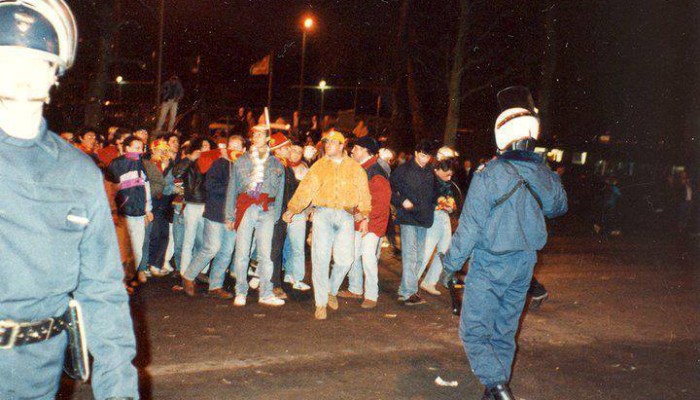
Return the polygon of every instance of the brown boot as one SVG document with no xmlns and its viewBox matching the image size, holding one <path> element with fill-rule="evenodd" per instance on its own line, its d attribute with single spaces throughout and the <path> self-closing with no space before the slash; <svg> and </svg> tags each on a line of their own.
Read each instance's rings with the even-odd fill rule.
<svg viewBox="0 0 700 400">
<path fill-rule="evenodd" d="M 377 301 L 369 300 L 370 299 L 366 299 L 362 302 L 361 307 L 361 308 L 366 309 L 371 309 L 376 308 L 377 304 Z"/>
<path fill-rule="evenodd" d="M 188 280 L 187 279 L 183 277 L 182 281 L 185 294 L 190 297 L 195 297 L 196 295 L 196 286 L 194 281 Z"/>
<path fill-rule="evenodd" d="M 322 307 L 317 306 L 315 312 L 315 319 L 319 320 L 323 320 L 327 319 L 327 314 L 326 307 L 324 306 L 320 306 Z"/>
<path fill-rule="evenodd" d="M 235 296 L 232 293 L 228 292 L 221 288 L 217 288 L 219 289 L 210 290 L 208 293 L 210 297 L 215 297 L 213 298 L 225 300 L 231 299 Z"/>
<path fill-rule="evenodd" d="M 362 294 L 356 294 L 348 290 L 340 290 L 337 295 L 337 297 L 344 298 L 358 299 L 362 299 Z"/>
<path fill-rule="evenodd" d="M 330 308 L 332 310 L 338 310 L 339 306 L 338 301 L 336 296 L 329 293 L 328 296 L 328 308 Z"/>
</svg>

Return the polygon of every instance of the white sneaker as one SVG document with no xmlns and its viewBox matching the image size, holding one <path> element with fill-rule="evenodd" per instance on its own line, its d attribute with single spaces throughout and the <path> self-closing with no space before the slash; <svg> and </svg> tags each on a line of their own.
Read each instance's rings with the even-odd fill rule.
<svg viewBox="0 0 700 400">
<path fill-rule="evenodd" d="M 162 277 L 166 275 L 162 273 L 162 270 L 157 268 L 153 266 L 150 266 L 149 269 L 150 274 L 153 276 L 158 277 Z"/>
<path fill-rule="evenodd" d="M 285 301 L 276 297 L 276 296 L 272 295 L 264 298 L 261 298 L 257 301 L 261 304 L 274 307 L 283 306 L 285 303 Z"/>
<path fill-rule="evenodd" d="M 295 282 L 292 287 L 294 288 L 292 289 L 303 291 L 307 291 L 311 289 L 311 287 L 307 284 L 301 281 L 297 282 Z"/>
<path fill-rule="evenodd" d="M 248 276 L 255 276 L 255 277 L 259 276 L 257 273 L 257 261 L 251 260 L 249 265 L 248 272 Z"/>
<path fill-rule="evenodd" d="M 442 293 L 436 289 L 435 284 L 433 284 L 421 283 L 420 288 L 432 295 L 438 296 Z"/>
<path fill-rule="evenodd" d="M 285 284 L 286 283 L 294 284 L 295 283 L 294 278 L 290 275 L 285 275 L 284 280 Z"/>
<path fill-rule="evenodd" d="M 165 266 L 160 269 L 161 273 L 165 275 L 167 275 L 173 272 L 174 270 L 170 265 L 169 263 L 166 263 Z"/>
<path fill-rule="evenodd" d="M 241 307 L 245 306 L 246 304 L 246 295 L 241 294 L 237 294 L 235 297 L 234 302 L 234 306 Z"/>
<path fill-rule="evenodd" d="M 258 289 L 258 288 L 260 284 L 260 279 L 257 277 L 253 277 L 249 282 L 249 287 L 252 289 Z"/>
<path fill-rule="evenodd" d="M 143 271 L 146 277 L 147 277 L 149 278 L 153 276 L 152 275 L 151 271 L 147 269 L 148 270 Z"/>
</svg>

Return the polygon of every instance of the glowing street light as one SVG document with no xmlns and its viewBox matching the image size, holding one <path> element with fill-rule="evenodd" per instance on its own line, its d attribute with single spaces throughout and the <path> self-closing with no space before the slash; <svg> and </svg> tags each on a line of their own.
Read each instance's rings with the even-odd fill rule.
<svg viewBox="0 0 700 400">
<path fill-rule="evenodd" d="M 314 22 L 312 18 L 306 18 L 304 21 L 304 28 L 307 30 L 311 28 L 312 27 Z"/>
<path fill-rule="evenodd" d="M 116 83 L 118 84 L 122 84 L 123 82 L 123 77 L 121 76 L 117 76 L 115 80 Z"/>
<path fill-rule="evenodd" d="M 306 44 L 306 36 L 308 31 L 313 27 L 314 23 L 314 19 L 307 17 L 303 22 L 302 48 L 301 66 L 300 71 L 299 86 L 299 90 L 298 111 L 301 112 L 303 105 L 303 97 L 304 75 L 305 54 Z"/>
</svg>

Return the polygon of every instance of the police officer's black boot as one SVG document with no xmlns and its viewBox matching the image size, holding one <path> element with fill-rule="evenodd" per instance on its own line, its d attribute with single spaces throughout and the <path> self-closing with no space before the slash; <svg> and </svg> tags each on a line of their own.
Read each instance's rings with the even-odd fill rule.
<svg viewBox="0 0 700 400">
<path fill-rule="evenodd" d="M 515 398 L 511 392 L 510 387 L 506 384 L 500 384 L 489 389 L 491 395 L 494 400 L 515 400 Z"/>
<path fill-rule="evenodd" d="M 481 400 L 491 400 L 492 398 L 490 394 L 490 392 L 488 388 L 485 388 L 484 391 L 483 396 L 482 394 Z"/>
</svg>

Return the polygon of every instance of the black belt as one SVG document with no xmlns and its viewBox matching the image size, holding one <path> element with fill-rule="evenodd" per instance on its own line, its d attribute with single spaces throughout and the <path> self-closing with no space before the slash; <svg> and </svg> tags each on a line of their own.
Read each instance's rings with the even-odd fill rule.
<svg viewBox="0 0 700 400">
<path fill-rule="evenodd" d="M 65 315 L 31 322 L 18 322 L 10 320 L 0 320 L 0 350 L 5 349 L 10 349 L 16 346 L 20 346 L 44 341 L 49 339 L 64 331 L 68 325 Z"/>
</svg>

